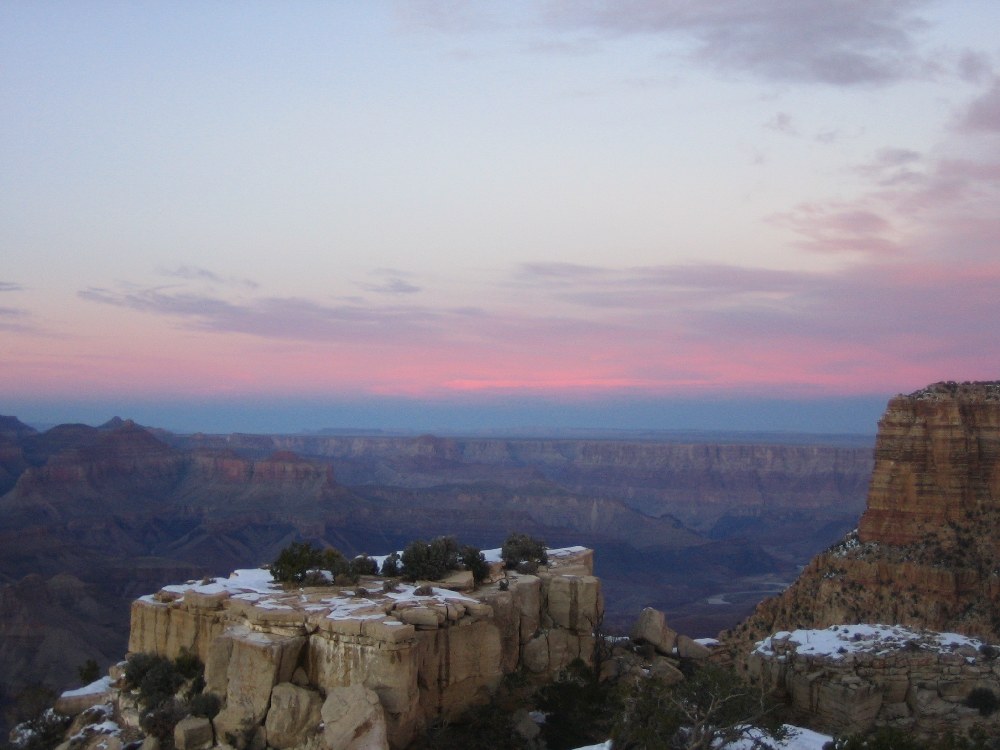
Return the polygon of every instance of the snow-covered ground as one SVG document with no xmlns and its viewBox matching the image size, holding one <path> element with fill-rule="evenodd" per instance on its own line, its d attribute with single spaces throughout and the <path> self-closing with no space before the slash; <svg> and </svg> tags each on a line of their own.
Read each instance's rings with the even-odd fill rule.
<svg viewBox="0 0 1000 750">
<path fill-rule="evenodd" d="M 786 724 L 784 727 L 786 734 L 782 740 L 776 740 L 767 733 L 761 730 L 757 736 L 759 740 L 763 740 L 778 750 L 821 750 L 826 743 L 832 741 L 833 737 L 808 729 Z M 750 750 L 752 746 L 752 741 L 748 739 L 735 743 L 731 743 L 725 746 L 724 750 Z"/>
<path fill-rule="evenodd" d="M 915 630 L 897 625 L 859 624 L 855 625 L 834 625 L 822 630 L 799 630 L 778 632 L 756 644 L 755 652 L 767 656 L 775 656 L 775 644 L 788 644 L 798 654 L 824 656 L 836 661 L 851 654 L 861 652 L 879 654 L 886 654 L 901 650 L 912 643 L 923 650 L 952 651 L 963 647 L 978 650 L 983 644 L 979 640 L 955 633 L 942 633 L 924 630 Z"/>
<path fill-rule="evenodd" d="M 833 737 L 804 728 L 784 724 L 786 735 L 782 740 L 775 740 L 768 733 L 761 731 L 757 736 L 759 740 L 763 740 L 778 750 L 822 750 L 825 743 L 832 741 Z M 752 741 L 748 739 L 735 743 L 728 744 L 719 750 L 750 750 L 752 746 Z M 609 740 L 603 743 L 579 748 L 575 750 L 611 750 L 613 744 Z"/>
<path fill-rule="evenodd" d="M 785 739 L 778 741 L 765 732 L 760 732 L 759 739 L 763 740 L 779 750 L 823 750 L 823 745 L 833 740 L 831 736 L 785 723 Z M 719 750 L 750 750 L 752 744 L 749 739 L 743 741 L 729 744 Z M 576 750 L 611 750 L 611 740 L 599 744 L 576 748 Z"/>
<path fill-rule="evenodd" d="M 228 578 L 215 578 L 164 586 L 161 591 L 182 595 L 189 592 L 207 595 L 224 594 L 234 595 L 247 594 L 275 594 L 283 592 L 282 586 L 274 580 L 266 568 L 234 570 Z M 585 552 L 587 548 L 579 546 L 561 548 L 547 549 L 548 557 L 554 560 Z M 487 562 L 501 562 L 501 548 L 481 550 Z M 380 568 L 388 554 L 371 557 Z"/>
</svg>

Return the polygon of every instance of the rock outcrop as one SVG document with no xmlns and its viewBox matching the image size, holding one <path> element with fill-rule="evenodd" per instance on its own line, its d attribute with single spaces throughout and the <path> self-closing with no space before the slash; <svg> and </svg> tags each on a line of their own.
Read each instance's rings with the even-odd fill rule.
<svg viewBox="0 0 1000 750">
<path fill-rule="evenodd" d="M 327 748 L 403 748 L 430 720 L 453 718 L 476 702 L 485 702 L 505 675 L 520 667 L 546 680 L 575 660 L 593 661 L 594 630 L 604 614 L 600 581 L 593 576 L 593 552 L 580 547 L 549 551 L 550 563 L 535 574 L 504 577 L 495 566 L 493 582 L 465 592 L 401 584 L 384 589 L 382 580 L 371 579 L 349 589 L 324 587 L 284 590 L 264 571 L 239 571 L 231 578 L 166 587 L 133 603 L 129 651 L 175 657 L 187 649 L 205 661 L 206 690 L 222 697 L 223 707 L 215 721 L 216 731 L 237 741 L 263 732 L 269 745 L 278 748 L 297 747 L 311 738 Z"/>
<path fill-rule="evenodd" d="M 941 383 L 891 400 L 879 426 L 868 504 L 857 531 L 812 560 L 795 583 L 780 596 L 764 601 L 746 623 L 727 637 L 748 644 L 778 630 L 825 627 L 836 623 L 887 622 L 968 634 L 992 641 L 1000 640 L 1000 517 L 1000 382 L 982 383 Z"/>
<path fill-rule="evenodd" d="M 777 633 L 759 643 L 748 659 L 749 674 L 787 699 L 798 718 L 807 720 L 813 727 L 840 735 L 864 732 L 876 724 L 897 727 L 915 735 L 928 736 L 964 732 L 975 726 L 996 732 L 1000 719 L 986 696 L 1000 696 L 1000 662 L 995 648 L 963 636 L 900 627 L 860 625 Z"/>
<path fill-rule="evenodd" d="M 879 426 L 868 505 L 857 530 L 809 563 L 795 583 L 779 596 L 762 602 L 747 621 L 720 637 L 737 664 L 759 643 L 749 663 L 751 671 L 785 688 L 800 710 L 808 707 L 826 727 L 843 732 L 867 729 L 874 723 L 906 726 L 928 735 L 966 727 L 978 714 L 960 705 L 974 687 L 998 691 L 996 664 L 971 652 L 931 654 L 915 636 L 912 646 L 841 659 L 835 654 L 819 661 L 775 637 L 761 641 L 777 631 L 821 629 L 846 623 L 893 623 L 933 631 L 951 631 L 996 643 L 1000 638 L 1000 539 L 995 532 L 1000 521 L 1000 382 L 956 384 L 949 381 L 891 400 Z M 761 643 L 772 643 L 774 657 L 761 659 Z"/>
</svg>

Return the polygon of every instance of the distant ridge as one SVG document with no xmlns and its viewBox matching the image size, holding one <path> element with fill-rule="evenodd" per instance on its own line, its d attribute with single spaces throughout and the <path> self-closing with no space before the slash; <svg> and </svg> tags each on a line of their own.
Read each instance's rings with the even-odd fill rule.
<svg viewBox="0 0 1000 750">
<path fill-rule="evenodd" d="M 0 415 L 0 436 L 11 438 L 22 438 L 26 436 L 36 434 L 37 430 L 23 423 L 15 416 Z"/>
</svg>

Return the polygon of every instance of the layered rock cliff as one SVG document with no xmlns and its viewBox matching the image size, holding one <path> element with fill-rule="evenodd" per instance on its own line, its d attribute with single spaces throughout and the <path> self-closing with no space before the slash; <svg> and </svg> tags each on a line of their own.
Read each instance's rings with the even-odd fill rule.
<svg viewBox="0 0 1000 750">
<path fill-rule="evenodd" d="M 794 716 L 816 728 L 842 735 L 866 732 L 874 723 L 905 728 L 909 734 L 936 737 L 944 733 L 963 733 L 976 726 L 995 734 L 1000 722 L 1000 715 L 991 709 L 989 697 L 1000 693 L 1000 667 L 996 647 L 956 634 L 881 625 L 856 625 L 780 632 L 758 643 L 748 660 L 749 673 L 787 699 Z"/>
<path fill-rule="evenodd" d="M 577 658 L 592 662 L 595 628 L 604 616 L 600 581 L 592 576 L 593 556 L 589 549 L 550 550 L 550 563 L 535 574 L 506 577 L 495 567 L 493 583 L 459 592 L 440 587 L 397 585 L 386 590 L 381 580 L 363 581 L 360 587 L 283 590 L 263 571 L 239 571 L 230 579 L 171 586 L 133 603 L 129 650 L 175 658 L 186 650 L 198 655 L 206 665 L 206 690 L 223 698 L 223 707 L 214 724 L 220 737 L 231 736 L 237 744 L 261 740 L 274 747 L 308 746 L 338 750 L 320 723 L 320 713 L 290 729 L 287 715 L 289 694 L 297 705 L 323 705 L 322 718 L 331 723 L 326 704 L 343 700 L 345 687 L 377 696 L 377 712 L 390 748 L 404 748 L 430 720 L 453 718 L 473 704 L 486 701 L 505 675 L 519 668 L 546 680 Z"/>
<path fill-rule="evenodd" d="M 963 634 L 994 643 L 1000 640 L 1000 540 L 995 533 L 1000 519 L 1000 382 L 956 383 L 948 381 L 891 400 L 879 425 L 868 505 L 857 530 L 810 562 L 796 581 L 782 595 L 762 602 L 747 621 L 721 636 L 730 656 L 769 684 L 787 692 L 799 710 L 808 713 L 825 728 L 840 732 L 865 731 L 874 723 L 894 725 L 927 735 L 962 729 L 980 721 L 966 703 L 975 689 L 1000 692 L 995 648 L 964 643 L 964 650 L 943 652 L 927 647 L 927 635 L 907 635 L 892 647 L 880 646 L 864 656 L 851 653 L 850 642 L 820 658 L 809 652 L 809 639 L 851 624 L 876 623 Z M 797 641 L 789 646 L 789 631 L 798 631 Z"/>
<path fill-rule="evenodd" d="M 438 438 L 339 438 L 300 436 L 176 436 L 116 418 L 99 427 L 68 423 L 39 433 L 12 417 L 0 418 L 0 597 L 11 605 L 0 609 L 0 632 L 16 637 L 17 648 L 0 649 L 0 706 L 28 684 L 43 679 L 54 689 L 72 679 L 81 660 L 92 657 L 104 666 L 122 652 L 128 628 L 128 604 L 137 595 L 170 581 L 221 573 L 270 561 L 291 541 L 304 540 L 333 545 L 349 554 L 401 547 L 416 538 L 449 534 L 481 547 L 493 546 L 515 529 L 555 545 L 582 544 L 597 550 L 610 592 L 607 624 L 625 627 L 637 610 L 650 605 L 664 609 L 692 635 L 707 635 L 746 612 L 746 600 L 690 610 L 690 602 L 724 591 L 746 591 L 741 575 L 783 576 L 853 525 L 870 461 L 867 450 L 826 445 L 722 446 L 600 440 L 497 440 Z M 67 633 L 87 633 L 88 650 L 82 654 L 71 636 L 47 637 L 43 622 L 55 623 Z M 77 590 L 60 586 L 67 572 L 84 584 Z M 672 515 L 673 509 L 692 518 L 698 513 L 696 530 Z M 54 587 L 62 593 L 55 601 L 35 594 Z"/>
<path fill-rule="evenodd" d="M 871 468 L 870 444 L 733 444 L 614 440 L 570 440 L 360 436 L 236 436 L 195 436 L 179 440 L 182 445 L 231 449 L 247 456 L 263 456 L 276 449 L 333 460 L 341 481 L 351 486 L 382 485 L 422 488 L 487 480 L 513 485 L 549 480 L 572 492 L 623 500 L 628 506 L 654 517 L 669 514 L 697 531 L 721 535 L 753 518 L 780 521 L 784 515 L 803 512 L 826 519 L 860 513 Z"/>
<path fill-rule="evenodd" d="M 895 623 L 968 634 L 995 641 L 1000 637 L 1000 538 L 996 532 L 1000 517 L 1000 382 L 980 383 L 940 383 L 908 395 L 893 397 L 879 425 L 868 505 L 856 532 L 811 561 L 795 583 L 781 596 L 764 601 L 740 630 L 744 641 L 761 638 L 775 631 L 829 626 L 838 623 L 867 622 Z"/>
</svg>

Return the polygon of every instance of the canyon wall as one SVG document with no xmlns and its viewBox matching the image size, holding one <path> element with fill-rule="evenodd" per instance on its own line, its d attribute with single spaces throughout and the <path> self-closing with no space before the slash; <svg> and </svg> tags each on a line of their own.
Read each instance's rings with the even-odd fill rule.
<svg viewBox="0 0 1000 750">
<path fill-rule="evenodd" d="M 262 436 L 237 434 L 226 436 L 194 436 L 184 439 L 182 445 L 230 449 L 242 454 L 261 456 L 278 449 L 333 460 L 342 483 L 354 486 L 370 484 L 428 488 L 444 481 L 460 483 L 487 479 L 512 484 L 537 482 L 541 477 L 574 492 L 617 499 L 649 516 L 670 515 L 696 531 L 709 532 L 724 517 L 754 518 L 804 510 L 825 517 L 843 513 L 855 516 L 861 511 L 872 465 L 870 444 L 857 438 L 846 445 L 823 444 L 818 436 L 815 444 L 774 443 L 756 444 L 683 443 L 667 441 L 514 439 L 365 436 Z"/>
<path fill-rule="evenodd" d="M 89 657 L 106 666 L 123 651 L 128 631 L 128 605 L 136 596 L 166 583 L 267 563 L 292 541 L 306 540 L 351 554 L 401 548 L 416 538 L 453 535 L 468 544 L 493 548 L 514 530 L 547 540 L 550 545 L 583 544 L 598 551 L 602 575 L 610 592 L 606 625 L 624 629 L 643 606 L 659 607 L 691 635 L 706 636 L 741 617 L 761 594 L 743 576 L 781 579 L 856 523 L 870 462 L 870 450 L 841 441 L 831 445 L 713 445 L 630 440 L 461 439 L 432 437 L 178 436 L 116 418 L 99 427 L 67 423 L 40 433 L 12 417 L 0 417 L 0 598 L 8 604 L 0 610 L 0 708 L 33 681 L 60 688 L 74 678 L 77 666 Z M 751 597 L 720 605 L 707 599 L 728 590 Z M 67 587 L 67 573 L 80 584 Z"/>
<path fill-rule="evenodd" d="M 1000 382 L 958 383 L 946 382 L 891 400 L 880 423 L 867 507 L 857 530 L 811 561 L 785 593 L 761 603 L 746 622 L 720 635 L 729 658 L 768 682 L 786 690 L 801 711 L 811 710 L 827 728 L 842 732 L 866 730 L 874 724 L 887 724 L 930 735 L 983 723 L 965 703 L 975 688 L 1000 693 L 995 647 L 940 653 L 917 637 L 865 655 L 828 653 L 822 658 L 811 656 L 801 641 L 821 629 L 861 623 L 879 623 L 973 636 L 993 644 L 1000 641 L 1000 456 Z M 796 630 L 807 633 L 790 647 L 772 633 Z M 780 647 L 762 656 L 760 645 L 777 639 Z"/>
<path fill-rule="evenodd" d="M 797 581 L 781 596 L 764 601 L 740 628 L 744 643 L 762 638 L 774 631 L 862 621 L 905 624 L 945 631 L 951 630 L 995 641 L 1000 639 L 1000 539 L 996 531 L 1000 518 L 1000 383 L 942 383 L 891 400 L 880 424 L 867 508 L 856 531 L 810 562 Z"/>
<path fill-rule="evenodd" d="M 187 650 L 198 655 L 206 665 L 206 690 L 223 697 L 223 709 L 214 722 L 220 737 L 232 736 L 239 746 L 255 737 L 273 746 L 288 746 L 267 733 L 288 734 L 285 693 L 298 693 L 297 704 L 321 703 L 344 688 L 363 689 L 376 696 L 390 747 L 403 748 L 432 720 L 454 718 L 469 706 L 486 701 L 504 676 L 518 669 L 547 681 L 576 658 L 592 663 L 595 628 L 604 616 L 600 580 L 592 576 L 593 553 L 581 547 L 550 551 L 550 565 L 540 568 L 537 575 L 505 574 L 495 565 L 490 582 L 472 590 L 470 574 L 422 588 L 401 584 L 385 588 L 379 579 L 363 580 L 358 587 L 282 589 L 259 571 L 239 571 L 232 579 L 165 587 L 157 595 L 142 597 L 133 604 L 129 650 L 174 657 Z M 294 746 L 322 733 L 318 715 L 294 729 Z"/>
</svg>

